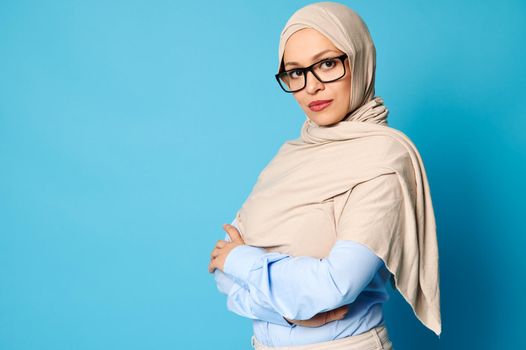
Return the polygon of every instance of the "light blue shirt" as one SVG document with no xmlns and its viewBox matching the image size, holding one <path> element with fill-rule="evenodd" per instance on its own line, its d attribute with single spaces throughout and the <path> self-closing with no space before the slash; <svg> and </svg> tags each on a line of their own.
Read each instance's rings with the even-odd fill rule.
<svg viewBox="0 0 526 350">
<path fill-rule="evenodd" d="M 253 331 L 256 338 L 265 345 L 275 347 L 301 345 L 332 340 L 359 334 L 384 323 L 382 305 L 390 297 L 385 287 L 390 275 L 383 262 L 368 248 L 356 242 L 348 240 L 337 240 L 328 257 L 321 259 L 306 256 L 294 257 L 247 245 L 238 246 L 229 253 L 224 267 L 225 273 L 217 268 L 214 273 L 218 289 L 227 296 L 227 308 L 237 314 L 253 320 Z M 284 318 L 303 320 L 309 319 L 318 313 L 334 309 L 349 303 L 349 311 L 344 319 L 331 322 L 319 327 L 305 327 L 288 323 Z"/>
<path fill-rule="evenodd" d="M 268 252 L 263 248 L 246 245 L 237 246 L 228 254 L 223 271 L 216 269 L 214 273 L 218 289 L 227 296 L 227 308 L 237 314 L 253 320 L 253 331 L 256 338 L 266 346 L 280 347 L 302 345 L 328 341 L 360 334 L 384 323 L 382 306 L 390 298 L 385 286 L 391 275 L 381 259 L 369 248 L 355 241 L 344 239 L 346 231 L 341 231 L 342 236 L 336 240 L 328 256 L 321 259 L 305 256 L 294 257 L 275 252 Z M 393 173 L 383 175 L 358 185 L 353 189 L 346 206 L 344 220 L 345 230 L 365 230 L 372 235 L 378 230 L 392 230 L 394 235 L 399 226 L 399 211 L 402 206 L 403 197 L 397 175 Z M 349 305 L 349 311 L 344 319 L 331 322 L 319 327 L 305 327 L 288 323 L 284 318 L 300 320 L 309 319 L 321 312 L 335 309 L 343 305 Z M 370 221 L 369 226 L 359 225 L 364 220 Z M 224 240 L 230 240 L 227 234 Z"/>
</svg>

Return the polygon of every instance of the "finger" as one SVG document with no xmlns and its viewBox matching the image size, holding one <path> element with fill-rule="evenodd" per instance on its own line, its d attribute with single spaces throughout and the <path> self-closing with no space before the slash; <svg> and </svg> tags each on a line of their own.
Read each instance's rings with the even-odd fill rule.
<svg viewBox="0 0 526 350">
<path fill-rule="evenodd" d="M 308 320 L 294 320 L 293 324 L 294 323 L 301 326 L 313 328 L 322 326 L 322 325 L 326 323 L 318 317 L 315 317 Z"/>
<path fill-rule="evenodd" d="M 349 306 L 350 305 L 343 305 L 339 307 L 335 310 L 348 310 Z"/>
<path fill-rule="evenodd" d="M 285 319 L 290 323 L 305 327 L 318 327 L 324 324 L 326 322 L 322 319 L 323 315 L 322 314 L 318 314 L 308 320 L 295 320 Z"/>
<path fill-rule="evenodd" d="M 328 311 L 330 312 L 325 312 L 323 316 L 323 324 L 325 324 L 332 321 L 333 314 L 332 311 Z"/>
<path fill-rule="evenodd" d="M 210 259 L 213 259 L 220 255 L 222 251 L 222 249 L 220 248 L 215 248 L 212 252 L 210 257 L 212 258 Z"/>
<path fill-rule="evenodd" d="M 217 260 L 213 259 L 211 259 L 213 260 L 209 263 L 208 268 L 209 273 L 213 273 L 216 267 L 215 262 Z"/>
<path fill-rule="evenodd" d="M 222 248 L 229 242 L 227 242 L 223 240 L 218 240 L 216 243 L 215 247 L 218 248 L 216 247 L 220 248 Z"/>
<path fill-rule="evenodd" d="M 348 308 L 346 304 L 344 307 L 340 307 L 334 310 L 330 311 L 329 319 L 331 319 L 329 321 L 339 320 L 343 319 L 346 315 L 348 311 Z"/>
<path fill-rule="evenodd" d="M 345 317 L 345 316 L 348 312 L 349 311 L 349 307 L 348 305 L 344 305 L 338 309 L 338 313 L 344 317 Z"/>
<path fill-rule="evenodd" d="M 210 256 L 213 258 L 220 254 L 222 248 L 223 248 L 230 242 L 227 242 L 223 240 L 218 240 L 215 247 L 212 251 Z"/>
<path fill-rule="evenodd" d="M 308 321 L 298 320 L 286 319 L 288 322 L 294 324 L 302 326 L 309 326 L 309 325 Z"/>
<path fill-rule="evenodd" d="M 232 241 L 233 242 L 243 242 L 243 240 L 237 228 L 232 225 L 228 224 L 224 224 L 223 227 L 224 229 L 228 234 Z"/>
<path fill-rule="evenodd" d="M 217 252 L 217 248 L 214 248 L 211 253 L 210 256 L 211 259 L 215 258 L 218 254 Z"/>
</svg>

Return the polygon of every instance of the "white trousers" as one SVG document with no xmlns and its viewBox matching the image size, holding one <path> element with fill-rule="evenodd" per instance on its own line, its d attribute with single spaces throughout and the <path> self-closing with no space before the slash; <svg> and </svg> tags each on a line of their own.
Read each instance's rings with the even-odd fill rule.
<svg viewBox="0 0 526 350">
<path fill-rule="evenodd" d="M 252 347 L 256 350 L 393 350 L 393 346 L 386 329 L 385 325 L 380 325 L 366 332 L 357 335 L 330 341 L 298 346 L 276 347 L 269 347 L 262 344 L 253 335 L 251 339 Z"/>
</svg>

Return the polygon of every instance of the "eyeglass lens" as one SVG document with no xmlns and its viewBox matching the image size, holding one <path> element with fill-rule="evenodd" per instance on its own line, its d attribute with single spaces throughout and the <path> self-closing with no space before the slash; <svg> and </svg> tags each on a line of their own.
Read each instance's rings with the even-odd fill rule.
<svg viewBox="0 0 526 350">
<path fill-rule="evenodd" d="M 322 83 L 330 82 L 341 78 L 345 73 L 344 65 L 342 61 L 337 58 L 332 58 L 320 62 L 312 67 L 313 72 Z M 285 72 L 280 75 L 280 83 L 285 90 L 289 91 L 294 91 L 303 89 L 306 85 L 306 76 L 307 74 L 306 69 L 295 69 Z"/>
</svg>

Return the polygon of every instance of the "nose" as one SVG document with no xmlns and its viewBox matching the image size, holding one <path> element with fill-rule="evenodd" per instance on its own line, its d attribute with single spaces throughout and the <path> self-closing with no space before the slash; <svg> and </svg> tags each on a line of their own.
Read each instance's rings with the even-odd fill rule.
<svg viewBox="0 0 526 350">
<path fill-rule="evenodd" d="M 310 94 L 314 94 L 319 90 L 323 90 L 324 88 L 324 84 L 317 79 L 311 71 L 307 71 L 306 74 L 306 91 Z M 309 75 L 310 72 L 310 77 Z"/>
</svg>

